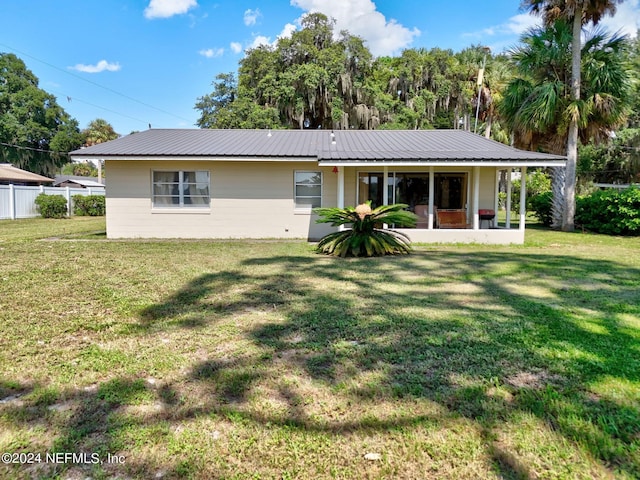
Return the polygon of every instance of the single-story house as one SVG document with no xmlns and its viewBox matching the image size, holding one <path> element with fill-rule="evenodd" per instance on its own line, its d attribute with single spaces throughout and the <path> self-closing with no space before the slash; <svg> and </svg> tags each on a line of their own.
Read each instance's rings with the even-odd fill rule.
<svg viewBox="0 0 640 480">
<path fill-rule="evenodd" d="M 105 184 L 99 181 L 97 177 L 85 177 L 73 175 L 55 175 L 53 186 L 56 187 L 60 187 L 81 188 L 103 189 L 105 186 Z"/>
<path fill-rule="evenodd" d="M 52 183 L 54 180 L 44 176 L 37 174 L 15 167 L 8 163 L 0 163 L 0 185 L 34 186 Z"/>
<path fill-rule="evenodd" d="M 373 206 L 404 202 L 421 218 L 416 228 L 402 230 L 415 242 L 471 242 L 501 244 L 524 243 L 525 212 L 521 208 L 518 228 L 510 228 L 510 220 L 502 227 L 496 226 L 500 172 L 520 169 L 525 190 L 527 167 L 565 167 L 566 157 L 519 150 L 463 130 L 417 130 L 407 131 L 375 130 L 253 130 L 151 129 L 70 153 L 73 160 L 104 160 L 109 174 L 106 196 L 107 237 L 112 238 L 301 238 L 316 240 L 337 227 L 317 223 L 312 208 L 356 205 L 371 199 Z"/>
</svg>

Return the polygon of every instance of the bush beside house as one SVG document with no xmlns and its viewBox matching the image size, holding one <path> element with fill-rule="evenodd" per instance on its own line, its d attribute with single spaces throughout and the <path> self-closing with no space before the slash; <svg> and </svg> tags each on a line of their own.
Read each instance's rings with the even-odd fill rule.
<svg viewBox="0 0 640 480">
<path fill-rule="evenodd" d="M 82 195 L 73 195 L 74 214 L 80 216 L 105 216 L 105 197 L 102 195 L 90 195 L 86 196 Z"/>
<path fill-rule="evenodd" d="M 610 189 L 597 191 L 590 195 L 578 198 L 576 202 L 576 222 L 592 232 L 617 235 L 640 235 L 640 188 L 631 187 L 620 191 Z"/>
<path fill-rule="evenodd" d="M 415 227 L 418 217 L 413 213 L 406 210 L 409 205 L 403 204 L 384 205 L 371 209 L 371 200 L 356 207 L 337 208 L 333 207 L 325 208 L 315 208 L 314 212 L 320 216 L 316 223 L 329 223 L 333 226 L 347 226 L 351 227 L 324 236 L 317 245 L 317 251 L 328 254 L 342 257 L 351 256 L 356 257 L 361 256 L 368 257 L 399 254 L 408 254 L 411 250 L 410 242 L 408 236 L 395 230 L 382 228 L 384 224 L 400 227 Z"/>
<path fill-rule="evenodd" d="M 589 195 L 577 197 L 576 202 L 576 223 L 585 229 L 593 232 L 614 235 L 640 235 L 640 189 L 633 187 L 622 190 L 598 190 Z M 547 192 L 531 198 L 531 206 L 537 218 L 546 226 L 551 226 L 551 214 L 552 192 Z"/>
</svg>

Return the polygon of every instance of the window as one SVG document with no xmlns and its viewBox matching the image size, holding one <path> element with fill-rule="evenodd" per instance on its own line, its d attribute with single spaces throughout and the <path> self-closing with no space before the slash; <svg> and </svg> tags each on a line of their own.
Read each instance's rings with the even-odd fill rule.
<svg viewBox="0 0 640 480">
<path fill-rule="evenodd" d="M 404 203 L 409 205 L 409 210 L 413 210 L 416 205 L 428 204 L 429 192 L 429 173 L 411 173 L 389 172 L 387 180 L 387 185 L 388 201 L 390 204 L 399 203 Z M 362 172 L 358 173 L 359 203 L 363 203 L 367 201 L 371 201 L 374 208 L 383 205 L 384 181 L 384 177 L 383 173 Z"/>
<path fill-rule="evenodd" d="M 312 208 L 321 207 L 322 203 L 322 172 L 304 171 L 295 171 L 295 210 L 311 210 Z"/>
<path fill-rule="evenodd" d="M 209 187 L 210 183 L 209 171 L 153 171 L 153 186 L 152 197 L 153 207 L 166 208 L 197 208 L 208 207 L 210 203 Z"/>
</svg>

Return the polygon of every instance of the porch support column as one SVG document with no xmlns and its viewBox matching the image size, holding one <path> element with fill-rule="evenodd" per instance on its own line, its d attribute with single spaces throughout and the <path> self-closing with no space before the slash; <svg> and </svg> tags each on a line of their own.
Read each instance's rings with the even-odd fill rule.
<svg viewBox="0 0 640 480">
<path fill-rule="evenodd" d="M 382 184 L 383 192 L 383 204 L 385 205 L 389 205 L 388 186 L 388 167 L 384 165 L 383 170 L 383 180 Z"/>
<path fill-rule="evenodd" d="M 344 167 L 338 167 L 337 178 L 337 208 L 344 208 L 344 193 L 345 189 L 344 180 Z M 338 229 L 341 231 L 345 230 L 347 228 L 343 225 L 340 225 Z"/>
<path fill-rule="evenodd" d="M 383 170 L 383 181 L 381 186 L 383 189 L 383 205 L 389 205 L 388 184 L 388 167 L 384 165 Z M 389 225 L 385 223 L 383 226 L 384 229 L 389 228 Z"/>
<path fill-rule="evenodd" d="M 527 166 L 521 168 L 521 178 L 520 201 L 520 211 L 519 226 L 519 230 L 523 231 L 525 229 L 526 213 L 526 188 Z"/>
<path fill-rule="evenodd" d="M 510 229 L 511 223 L 511 202 L 512 184 L 511 180 L 513 168 L 507 168 L 507 180 L 506 203 L 506 221 L 505 228 Z"/>
<path fill-rule="evenodd" d="M 339 167 L 337 174 L 337 208 L 344 208 L 344 196 L 345 188 L 344 181 L 345 183 L 344 176 L 344 167 Z"/>
<path fill-rule="evenodd" d="M 428 229 L 433 231 L 434 225 L 434 208 L 435 190 L 434 167 L 430 165 L 429 170 L 429 188 L 428 211 Z"/>
<path fill-rule="evenodd" d="M 480 177 L 480 167 L 476 166 L 473 169 L 473 217 L 473 230 L 479 230 L 479 215 L 478 211 L 479 203 Z"/>
<path fill-rule="evenodd" d="M 499 209 L 499 196 L 500 178 L 500 174 L 501 170 L 496 167 L 495 176 L 495 182 L 494 193 L 495 191 L 494 200 L 494 208 L 495 216 L 492 222 L 493 227 L 497 227 L 497 217 Z"/>
</svg>

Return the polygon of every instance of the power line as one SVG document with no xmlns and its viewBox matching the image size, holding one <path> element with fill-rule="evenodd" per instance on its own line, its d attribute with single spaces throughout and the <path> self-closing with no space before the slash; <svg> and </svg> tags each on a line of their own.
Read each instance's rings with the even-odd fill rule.
<svg viewBox="0 0 640 480">
<path fill-rule="evenodd" d="M 0 145 L 17 149 L 22 150 L 35 151 L 35 152 L 51 154 L 62 155 L 68 155 L 68 152 L 63 152 L 48 150 L 40 149 L 36 148 L 17 145 L 7 143 L 3 142 L 0 142 Z"/>
<path fill-rule="evenodd" d="M 103 89 L 131 101 L 173 117 L 184 121 L 191 122 L 191 120 L 185 118 L 154 106 L 141 101 L 125 94 L 119 92 L 109 87 L 104 86 L 98 83 L 68 71 L 31 55 L 25 52 L 23 52 L 1 42 L 0 45 L 8 49 L 37 61 L 48 66 L 80 80 Z"/>
<path fill-rule="evenodd" d="M 79 98 L 70 96 L 65 93 L 58 91 L 52 89 L 52 91 L 65 97 L 69 103 L 73 101 L 78 102 L 109 112 L 141 123 L 147 124 L 150 122 L 125 114 L 121 113 L 111 109 L 97 105 Z"/>
</svg>

